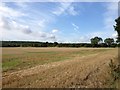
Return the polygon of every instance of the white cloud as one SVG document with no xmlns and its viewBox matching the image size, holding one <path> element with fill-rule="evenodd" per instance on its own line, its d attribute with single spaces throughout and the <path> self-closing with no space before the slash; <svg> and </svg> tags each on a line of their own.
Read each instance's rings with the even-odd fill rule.
<svg viewBox="0 0 120 90">
<path fill-rule="evenodd" d="M 27 34 L 32 33 L 32 31 L 31 31 L 29 26 L 20 24 L 15 21 L 7 19 L 6 17 L 0 17 L 0 27 L 2 31 L 4 30 L 9 31 L 7 30 L 12 31 L 12 30 L 15 31 L 13 30 L 20 31 Z"/>
<path fill-rule="evenodd" d="M 44 19 L 40 20 L 42 21 L 38 21 L 38 24 L 40 27 L 41 28 L 45 27 L 46 20 Z"/>
<path fill-rule="evenodd" d="M 31 34 L 32 32 L 32 31 L 29 26 L 21 25 L 19 27 L 22 32 L 26 34 Z M 18 28 L 18 30 L 19 30 L 19 29 Z"/>
<path fill-rule="evenodd" d="M 75 9 L 75 8 L 72 3 L 73 2 L 60 2 L 56 9 L 52 11 L 52 13 L 59 16 L 60 15 L 65 13 L 71 15 L 78 15 L 78 13 Z"/>
<path fill-rule="evenodd" d="M 1 29 L 5 29 L 10 30 L 10 25 L 7 19 L 1 16 L 0 17 L 0 27 Z"/>
<path fill-rule="evenodd" d="M 90 42 L 90 39 L 89 36 L 83 36 L 82 34 L 81 36 L 77 36 L 76 38 L 75 36 L 72 37 L 72 36 L 69 37 L 69 36 L 67 38 L 64 37 L 61 39 L 58 40 L 58 42 L 60 42 L 60 43 L 89 43 Z M 73 38 L 74 37 L 74 38 Z"/>
<path fill-rule="evenodd" d="M 67 10 L 68 8 L 71 4 L 72 3 L 66 3 L 62 2 L 58 5 L 57 9 L 54 10 L 56 11 L 51 12 L 56 15 L 60 15 L 65 12 L 66 8 Z"/>
<path fill-rule="evenodd" d="M 116 2 L 108 2 L 110 3 L 106 3 L 106 5 L 104 7 L 106 8 L 106 12 L 103 14 L 104 18 L 103 20 L 104 24 L 103 31 L 104 29 L 104 37 L 105 35 L 107 39 L 107 37 L 116 38 L 116 31 L 114 29 L 113 25 L 115 25 L 115 20 L 118 16 L 118 3 Z"/>
<path fill-rule="evenodd" d="M 96 36 L 103 38 L 103 32 L 92 32 L 90 33 L 85 35 L 81 35 L 79 38 L 79 42 L 88 43 L 90 43 L 90 39 Z"/>
<path fill-rule="evenodd" d="M 56 40 L 56 35 L 51 34 L 51 32 L 40 31 L 46 26 L 46 22 L 48 22 L 44 19 L 40 19 L 41 21 L 36 20 L 36 18 L 38 19 L 38 17 L 35 17 L 37 18 L 32 17 L 27 21 L 24 20 L 19 17 L 21 17 L 25 15 L 24 13 L 26 12 L 23 13 L 18 10 L 16 10 L 7 6 L 6 5 L 4 2 L 2 6 L 0 6 L 0 27 L 2 35 L 1 37 L 0 35 L 1 41 L 2 39 L 5 40 L 32 40 L 45 41 L 49 40 L 54 41 Z M 19 3 L 19 6 L 22 7 L 23 3 Z M 35 25 L 37 26 L 35 29 Z M 56 32 L 58 31 L 53 31 Z M 36 24 L 37 23 L 39 24 Z"/>
<path fill-rule="evenodd" d="M 92 32 L 87 35 L 91 38 L 92 38 L 96 36 L 101 37 L 102 37 L 103 33 L 104 32 Z"/>
<path fill-rule="evenodd" d="M 14 17 L 18 17 L 25 16 L 25 14 L 19 11 L 13 9 L 6 6 L 5 3 L 2 3 L 0 6 L 0 16 L 9 17 L 10 18 Z"/>
<path fill-rule="evenodd" d="M 105 7 L 106 7 L 106 12 L 104 14 L 104 20 L 103 18 L 105 27 L 104 28 L 109 30 L 113 30 L 114 29 L 113 26 L 115 23 L 115 19 L 117 18 L 118 14 L 118 3 L 116 2 L 110 2 L 112 3 L 108 3 Z"/>
<path fill-rule="evenodd" d="M 39 40 L 43 40 L 43 41 L 48 39 L 52 40 L 56 39 L 55 35 L 54 35 L 50 33 L 48 33 L 41 31 L 37 32 L 39 31 L 34 31 L 29 27 L 31 26 L 23 25 L 22 24 L 15 22 L 17 21 L 7 21 L 7 18 L 6 21 L 3 19 L 1 20 L 0 21 L 5 24 L 1 25 L 0 23 L 0 27 L 3 35 L 2 37 L 5 41 L 5 39 L 10 40 L 8 39 L 16 40 L 14 39 L 19 40 L 35 40 L 37 38 Z M 7 24 L 8 22 L 10 25 L 9 27 Z"/>
<path fill-rule="evenodd" d="M 72 23 L 72 27 L 73 26 L 75 31 L 78 31 L 79 30 L 79 26 L 75 25 L 77 24 Z"/>
<path fill-rule="evenodd" d="M 74 15 L 78 15 L 78 12 L 76 11 L 74 6 L 72 6 L 68 8 L 67 12 L 71 15 L 76 16 Z"/>
<path fill-rule="evenodd" d="M 47 37 L 47 33 L 43 32 L 39 32 L 37 33 L 33 33 L 39 37 L 43 38 Z"/>
<path fill-rule="evenodd" d="M 12 25 L 12 26 L 10 30 L 7 29 L 2 27 L 3 29 L 2 30 L 3 38 L 2 36 L 3 40 L 35 40 L 44 41 L 49 40 L 53 41 L 56 40 L 56 36 L 50 33 L 43 32 L 41 31 L 39 32 L 31 30 L 31 28 L 30 27 L 26 25 L 22 25 L 15 22 L 10 24 Z"/>
<path fill-rule="evenodd" d="M 53 28 L 52 33 L 55 33 L 59 31 L 60 30 L 54 29 Z"/>
<path fill-rule="evenodd" d="M 51 34 L 48 36 L 48 37 L 52 39 L 55 39 L 56 38 L 55 35 Z"/>
<path fill-rule="evenodd" d="M 56 40 L 56 36 L 52 34 L 46 32 L 40 31 L 41 32 L 35 31 L 33 31 L 30 26 L 21 24 L 22 23 L 19 23 L 16 21 L 6 17 L 0 16 L 0 27 L 2 35 L 0 38 L 2 41 L 2 39 L 5 40 L 40 40 L 44 41 L 48 39 L 52 41 Z"/>
<path fill-rule="evenodd" d="M 79 38 L 79 42 L 82 43 L 89 43 L 90 41 L 90 37 L 88 36 L 80 36 Z"/>
<path fill-rule="evenodd" d="M 26 3 L 27 2 L 15 2 L 16 5 L 21 8 L 27 8 L 28 7 Z"/>
<path fill-rule="evenodd" d="M 117 38 L 117 32 L 115 32 L 112 34 L 112 38 Z"/>
</svg>

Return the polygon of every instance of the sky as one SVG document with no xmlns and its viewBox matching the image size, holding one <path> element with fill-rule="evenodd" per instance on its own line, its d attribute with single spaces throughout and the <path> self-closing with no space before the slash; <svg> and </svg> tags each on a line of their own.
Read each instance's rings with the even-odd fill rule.
<svg viewBox="0 0 120 90">
<path fill-rule="evenodd" d="M 1 2 L 0 5 L 0 29 L 1 33 L 0 38 L 1 40 L 14 41 L 33 41 L 48 42 L 52 42 L 73 43 L 81 43 L 90 42 L 90 39 L 96 36 L 101 37 L 104 39 L 107 38 L 116 38 L 117 34 L 113 27 L 114 24 L 115 26 L 115 21 L 114 21 L 118 16 L 118 3 L 116 2 Z"/>
</svg>

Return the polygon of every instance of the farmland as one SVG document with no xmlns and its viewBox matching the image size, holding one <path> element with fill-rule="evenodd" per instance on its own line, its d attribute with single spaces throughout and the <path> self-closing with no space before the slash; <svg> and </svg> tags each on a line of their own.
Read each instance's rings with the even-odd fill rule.
<svg viewBox="0 0 120 90">
<path fill-rule="evenodd" d="M 49 48 L 36 48 L 31 47 L 22 48 L 24 47 L 20 47 L 16 48 L 2 48 L 2 86 L 5 87 L 13 87 L 32 88 L 42 88 L 67 87 L 72 87 L 89 88 L 108 87 L 110 87 L 111 79 L 111 77 L 109 67 L 109 63 L 111 59 L 113 60 L 117 59 L 118 53 L 117 48 L 55 48 L 57 47 Z"/>
</svg>

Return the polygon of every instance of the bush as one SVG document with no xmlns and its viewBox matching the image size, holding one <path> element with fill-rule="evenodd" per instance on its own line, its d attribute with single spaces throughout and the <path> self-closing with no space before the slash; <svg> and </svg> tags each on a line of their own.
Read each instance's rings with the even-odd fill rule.
<svg viewBox="0 0 120 90">
<path fill-rule="evenodd" d="M 111 60 L 109 65 L 111 69 L 111 75 L 113 76 L 114 80 L 114 81 L 118 79 L 120 79 L 120 64 L 115 64 L 111 58 Z"/>
</svg>

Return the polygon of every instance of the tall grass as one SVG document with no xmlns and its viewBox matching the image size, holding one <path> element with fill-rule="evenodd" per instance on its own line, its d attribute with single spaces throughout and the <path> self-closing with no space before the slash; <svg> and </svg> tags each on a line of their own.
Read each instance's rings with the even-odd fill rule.
<svg viewBox="0 0 120 90">
<path fill-rule="evenodd" d="M 112 58 L 109 64 L 110 69 L 112 77 L 112 84 L 114 88 L 119 88 L 120 90 L 120 64 L 116 61 L 118 60 L 113 61 Z"/>
</svg>

